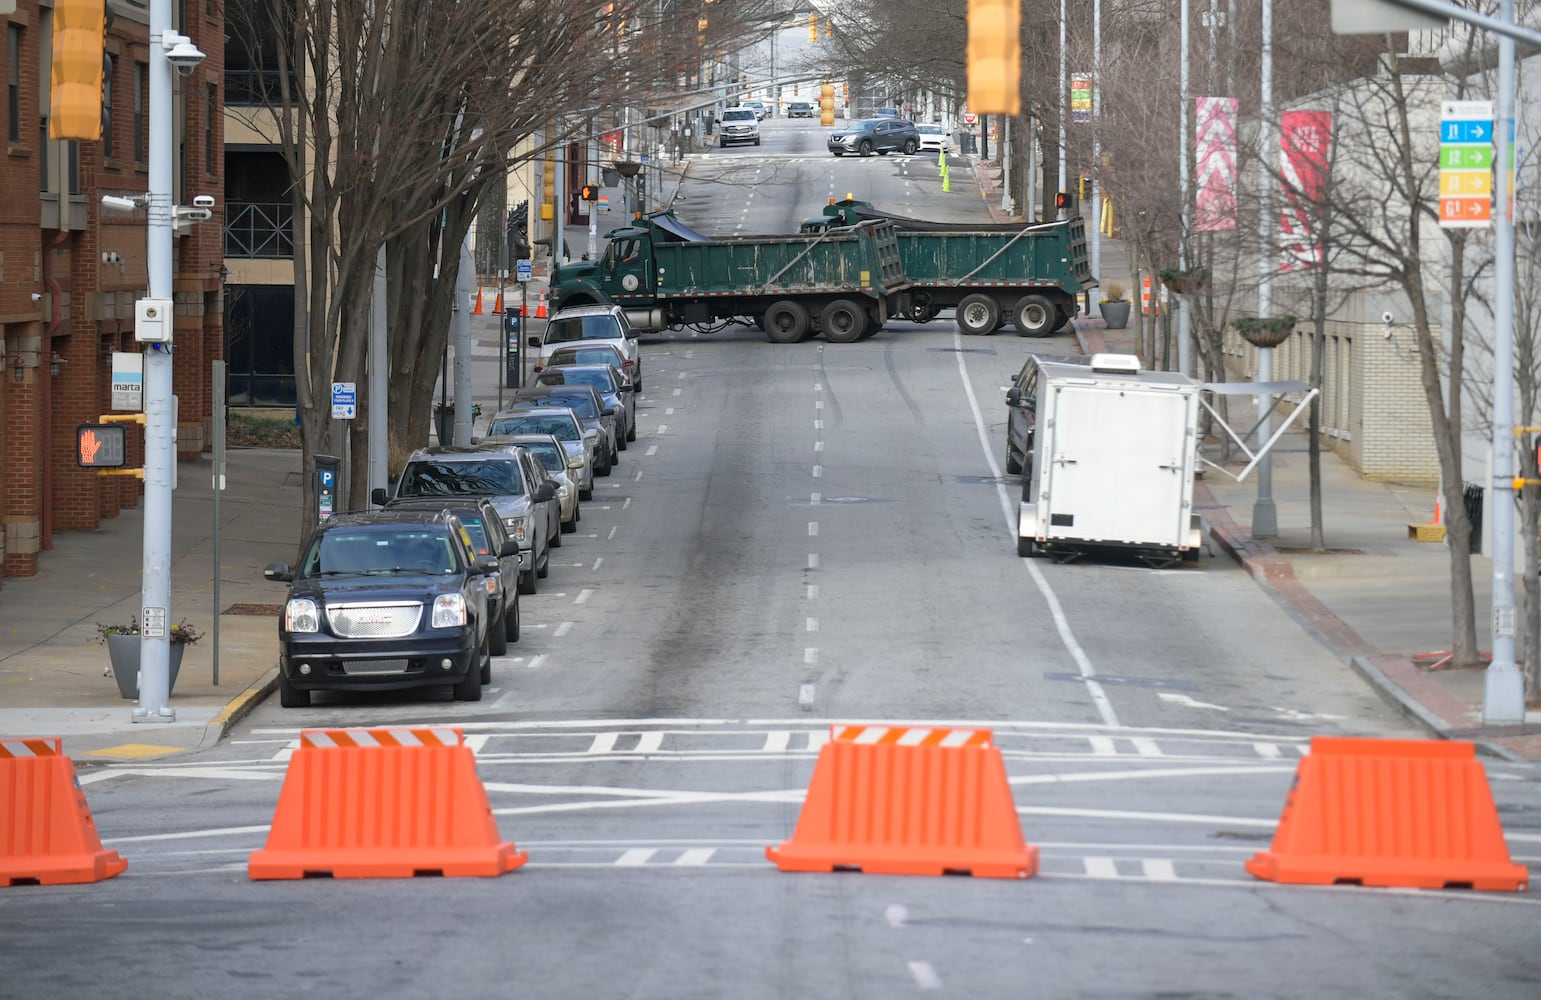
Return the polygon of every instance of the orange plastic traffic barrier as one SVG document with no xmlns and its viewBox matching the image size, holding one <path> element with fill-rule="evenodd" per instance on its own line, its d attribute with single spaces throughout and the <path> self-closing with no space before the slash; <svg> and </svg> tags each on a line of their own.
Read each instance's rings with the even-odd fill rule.
<svg viewBox="0 0 1541 1000">
<path fill-rule="evenodd" d="M 999 750 L 990 730 L 873 726 L 834 726 L 820 754 L 792 839 L 765 851 L 781 871 L 831 871 L 841 867 L 870 873 L 928 875 L 956 874 L 1023 879 L 1037 873 L 1038 848 L 1025 844 Z"/>
<path fill-rule="evenodd" d="M 0 739 L 0 886 L 96 883 L 123 872 L 128 862 L 115 851 L 104 850 L 71 759 L 63 754 L 61 738 L 39 738 L 31 739 Z"/>
<path fill-rule="evenodd" d="M 475 305 L 472 311 L 471 315 L 483 315 L 483 292 L 479 287 L 476 296 Z"/>
<path fill-rule="evenodd" d="M 1294 884 L 1357 884 L 1380 887 L 1465 888 L 1493 891 L 1525 891 L 1529 879 L 1525 866 L 1512 864 L 1485 773 L 1471 743 L 1329 737 L 1314 737 L 1309 754 L 1301 760 L 1270 849 L 1256 854 L 1244 864 L 1247 871 L 1259 879 Z"/>
<path fill-rule="evenodd" d="M 528 858 L 510 842 L 501 842 L 486 793 L 476 773 L 474 757 L 460 730 L 443 728 L 305 730 L 287 770 L 266 846 L 249 857 L 248 872 L 251 879 L 295 879 L 327 875 L 338 878 L 400 878 L 420 875 L 497 876 L 521 866 Z"/>
</svg>

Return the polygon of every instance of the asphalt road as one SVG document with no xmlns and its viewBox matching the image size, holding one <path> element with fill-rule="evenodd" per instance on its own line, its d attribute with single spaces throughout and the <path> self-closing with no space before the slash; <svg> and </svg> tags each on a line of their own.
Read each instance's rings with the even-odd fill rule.
<svg viewBox="0 0 1541 1000">
<path fill-rule="evenodd" d="M 1311 734 L 1416 735 L 1226 560 L 1163 572 L 1117 562 L 1054 563 L 1016 558 L 1010 520 L 1017 484 L 1000 471 L 1004 386 L 1029 350 L 1072 353 L 1068 339 L 962 338 L 947 318 L 920 327 L 902 321 L 856 345 L 769 345 L 753 329 L 649 338 L 639 434 L 524 608 L 524 638 L 496 661 L 494 685 L 480 704 L 400 696 L 323 698 L 309 711 L 263 704 L 222 744 L 191 759 L 85 769 L 81 777 L 104 840 L 131 860 L 126 874 L 94 886 L 0 890 L 0 997 L 269 997 L 304 990 L 316 995 L 692 998 L 959 996 L 982 997 L 1526 997 L 1541 993 L 1541 900 L 1530 894 L 1288 888 L 1252 879 L 1241 862 L 1267 844 Z M 502 835 L 530 853 L 529 864 L 504 878 L 250 883 L 245 859 L 262 844 L 300 728 L 452 722 L 467 732 Z M 1030 881 L 778 873 L 762 851 L 790 836 L 828 723 L 872 720 L 994 727 L 1026 838 L 1042 850 L 1041 872 Z M 711 232 L 787 230 L 836 189 L 923 217 L 983 210 L 935 187 L 935 157 L 830 158 L 815 125 L 766 121 L 764 146 L 721 152 L 693 165 L 678 212 Z M 1516 861 L 1541 865 L 1541 797 L 1533 768 L 1492 762 L 1487 768 Z"/>
</svg>

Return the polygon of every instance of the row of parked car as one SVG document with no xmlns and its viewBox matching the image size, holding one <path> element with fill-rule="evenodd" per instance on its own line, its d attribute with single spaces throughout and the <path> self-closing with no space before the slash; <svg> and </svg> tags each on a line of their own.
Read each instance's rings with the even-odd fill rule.
<svg viewBox="0 0 1541 1000">
<path fill-rule="evenodd" d="M 290 585 L 280 625 L 279 695 L 284 708 L 309 706 L 314 690 L 445 688 L 458 700 L 477 701 L 492 677 L 492 659 L 520 639 L 520 595 L 534 595 L 549 573 L 551 554 L 582 520 L 582 503 L 593 498 L 596 477 L 608 476 L 637 435 L 636 407 L 641 385 L 641 364 L 634 333 L 599 307 L 582 307 L 553 315 L 541 340 L 534 381 L 491 418 L 485 435 L 466 448 L 440 444 L 413 451 L 390 489 L 376 489 L 371 499 L 380 510 L 327 517 L 311 535 L 298 566 L 269 565 L 265 577 Z"/>
</svg>

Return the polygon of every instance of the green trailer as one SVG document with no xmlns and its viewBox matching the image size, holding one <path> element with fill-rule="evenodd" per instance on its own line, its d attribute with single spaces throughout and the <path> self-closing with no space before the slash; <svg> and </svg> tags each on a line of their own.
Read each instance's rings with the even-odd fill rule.
<svg viewBox="0 0 1541 1000">
<path fill-rule="evenodd" d="M 708 240 L 667 211 L 641 218 L 634 225 L 608 233 L 608 248 L 599 260 L 560 265 L 552 275 L 552 296 L 556 309 L 585 304 L 614 303 L 623 309 L 634 326 L 642 330 L 685 329 L 714 333 L 735 322 L 754 323 L 775 343 L 794 343 L 818 331 L 829 341 L 847 343 L 869 336 L 904 308 L 905 279 L 895 227 L 879 220 L 812 233 Z"/>
<path fill-rule="evenodd" d="M 883 223 L 896 227 L 900 256 L 909 284 L 901 312 L 915 322 L 929 322 L 943 309 L 953 308 L 959 327 L 967 334 L 990 334 L 1010 321 L 1022 335 L 1043 336 L 1061 328 L 1076 312 L 1076 296 L 1096 285 L 1091 273 L 1084 223 L 1080 218 L 1045 224 L 994 224 L 942 223 L 910 219 L 880 212 L 868 203 L 849 199 L 829 203 L 823 215 L 803 222 L 802 232 L 827 232 L 831 228 Z"/>
</svg>

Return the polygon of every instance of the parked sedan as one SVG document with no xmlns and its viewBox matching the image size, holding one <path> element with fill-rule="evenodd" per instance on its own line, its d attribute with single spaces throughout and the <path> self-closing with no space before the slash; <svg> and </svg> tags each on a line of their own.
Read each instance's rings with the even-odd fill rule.
<svg viewBox="0 0 1541 1000">
<path fill-rule="evenodd" d="M 557 486 L 561 515 L 560 531 L 566 533 L 574 532 L 581 517 L 577 477 L 583 466 L 583 458 L 571 456 L 555 436 L 547 434 L 521 434 L 501 437 L 497 440 L 523 447 L 540 463 Z"/>
<path fill-rule="evenodd" d="M 504 530 L 502 519 L 489 500 L 481 497 L 432 497 L 395 500 L 386 505 L 385 510 L 444 510 L 454 515 L 467 533 L 474 555 L 481 557 L 491 556 L 499 560 L 499 570 L 486 576 L 489 599 L 489 650 L 493 656 L 505 655 L 510 642 L 518 641 L 520 632 L 519 579 L 519 546 Z"/>
<path fill-rule="evenodd" d="M 497 557 L 473 555 L 463 525 L 448 511 L 385 511 L 331 516 L 312 533 L 297 568 L 276 562 L 263 569 L 266 579 L 290 584 L 280 624 L 278 692 L 284 708 L 307 707 L 315 690 L 391 690 L 431 686 L 450 687 L 456 700 L 479 701 L 483 683 L 491 680 L 487 575 L 500 571 Z"/>
<path fill-rule="evenodd" d="M 827 141 L 828 149 L 838 157 L 850 152 L 860 156 L 868 156 L 875 152 L 882 156 L 892 151 L 898 151 L 908 155 L 916 152 L 920 143 L 919 133 L 913 123 L 897 118 L 873 118 L 858 120 L 841 130 L 831 133 Z"/>
<path fill-rule="evenodd" d="M 590 386 L 598 392 L 606 409 L 615 409 L 618 448 L 625 451 L 628 442 L 636 440 L 635 409 L 635 392 L 616 367 L 611 364 L 570 364 L 549 366 L 540 373 L 535 382 L 536 386 L 573 384 Z"/>
<path fill-rule="evenodd" d="M 509 405 L 510 409 L 547 406 L 566 406 L 573 410 L 587 431 L 597 431 L 596 455 L 598 459 L 596 474 L 601 477 L 610 476 L 614 465 L 619 462 L 619 450 L 616 412 L 605 404 L 597 390 L 587 385 L 561 384 L 534 386 L 516 390 Z"/>
<path fill-rule="evenodd" d="M 635 389 L 629 369 L 625 365 L 625 358 L 619 348 L 609 344 L 593 344 L 591 345 L 570 345 L 553 348 L 545 357 L 544 363 L 534 368 L 537 374 L 549 367 L 579 364 L 607 364 L 617 369 L 624 384 L 630 385 Z"/>
<path fill-rule="evenodd" d="M 579 500 L 590 500 L 593 494 L 595 451 L 598 441 L 598 432 L 586 431 L 572 410 L 566 407 L 548 407 L 510 410 L 496 414 L 490 424 L 487 438 L 483 439 L 483 444 L 490 444 L 503 437 L 524 434 L 547 434 L 557 437 L 570 456 L 582 459 L 582 465 L 579 471 Z"/>
</svg>

